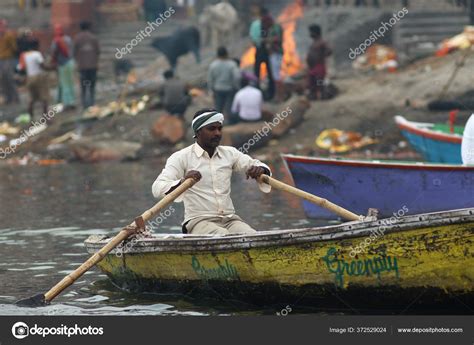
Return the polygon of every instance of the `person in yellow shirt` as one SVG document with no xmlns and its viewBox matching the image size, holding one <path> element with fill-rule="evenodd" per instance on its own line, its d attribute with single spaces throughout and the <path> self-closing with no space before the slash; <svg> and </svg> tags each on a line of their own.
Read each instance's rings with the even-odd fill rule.
<svg viewBox="0 0 474 345">
<path fill-rule="evenodd" d="M 14 33 L 8 30 L 8 22 L 4 19 L 0 19 L 0 90 L 7 104 L 14 103 L 18 103 L 19 99 L 15 83 L 14 77 L 15 59 L 17 51 L 16 37 Z"/>
</svg>

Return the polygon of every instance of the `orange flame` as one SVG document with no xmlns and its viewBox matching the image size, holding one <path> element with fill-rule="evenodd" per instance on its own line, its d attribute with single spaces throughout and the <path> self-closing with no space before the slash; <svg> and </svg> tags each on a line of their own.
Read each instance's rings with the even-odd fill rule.
<svg viewBox="0 0 474 345">
<path fill-rule="evenodd" d="M 281 77 L 283 78 L 297 73 L 303 68 L 303 64 L 297 52 L 294 34 L 296 30 L 297 20 L 303 16 L 303 5 L 302 0 L 295 0 L 292 4 L 288 5 L 277 18 L 277 22 L 283 27 L 283 48 L 284 52 L 281 70 Z M 251 46 L 241 57 L 241 67 L 243 68 L 255 65 L 255 58 L 256 48 Z M 265 77 L 266 73 L 266 68 L 265 64 L 262 68 L 262 77 Z"/>
<path fill-rule="evenodd" d="M 133 69 L 132 72 L 131 70 L 127 76 L 127 78 L 126 82 L 129 84 L 135 84 L 137 81 L 137 76 L 135 71 Z"/>
</svg>

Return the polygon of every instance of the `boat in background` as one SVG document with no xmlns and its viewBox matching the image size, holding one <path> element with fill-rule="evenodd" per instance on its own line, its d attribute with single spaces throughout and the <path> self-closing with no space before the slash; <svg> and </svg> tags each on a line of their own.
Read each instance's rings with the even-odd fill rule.
<svg viewBox="0 0 474 345">
<path fill-rule="evenodd" d="M 303 156 L 281 155 L 292 177 L 296 187 L 326 199 L 344 208 L 361 215 L 366 215 L 369 208 L 375 208 L 379 210 L 379 217 L 389 217 L 405 208 L 404 214 L 413 214 L 431 212 L 470 207 L 474 207 L 474 166 L 469 166 L 407 162 L 384 161 L 317 158 Z M 324 219 L 335 219 L 337 216 L 327 210 L 307 201 L 303 201 L 303 205 L 306 215 L 311 218 Z"/>
<path fill-rule="evenodd" d="M 437 163 L 462 164 L 461 151 L 462 136 L 464 127 L 460 126 L 451 126 L 448 124 L 440 124 L 415 122 L 406 120 L 403 116 L 397 115 L 395 121 L 405 137 L 410 143 L 416 151 L 420 153 L 427 162 Z"/>
<path fill-rule="evenodd" d="M 256 304 L 295 303 L 334 310 L 352 308 L 380 311 L 406 311 L 408 305 L 418 308 L 433 306 L 439 311 L 450 308 L 457 313 L 470 313 L 472 309 L 465 307 L 474 304 L 474 208 L 444 212 L 404 216 L 392 221 L 388 219 L 350 222 L 332 226 L 272 231 L 260 231 L 255 234 L 226 236 L 175 234 L 156 234 L 151 237 L 139 238 L 124 243 L 105 256 L 97 265 L 119 288 L 135 292 L 178 293 L 198 298 L 208 296 L 225 300 L 238 300 Z M 89 254 L 95 253 L 111 240 L 103 236 L 92 235 L 84 243 Z"/>
</svg>

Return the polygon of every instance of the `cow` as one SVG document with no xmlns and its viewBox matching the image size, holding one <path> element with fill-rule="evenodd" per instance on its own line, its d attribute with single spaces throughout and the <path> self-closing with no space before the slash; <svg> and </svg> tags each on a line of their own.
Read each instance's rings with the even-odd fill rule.
<svg viewBox="0 0 474 345">
<path fill-rule="evenodd" d="M 240 35 L 239 24 L 239 18 L 237 12 L 233 6 L 225 0 L 215 5 L 206 6 L 199 18 L 199 24 L 203 31 L 206 45 L 210 43 L 215 50 L 217 47 L 225 45 L 232 41 Z"/>
<path fill-rule="evenodd" d="M 177 30 L 169 36 L 155 38 L 152 42 L 151 46 L 163 53 L 166 57 L 172 69 L 175 70 L 179 57 L 190 52 L 194 54 L 197 63 L 200 63 L 201 59 L 200 54 L 200 35 L 199 31 L 196 27 L 193 26 Z"/>
</svg>

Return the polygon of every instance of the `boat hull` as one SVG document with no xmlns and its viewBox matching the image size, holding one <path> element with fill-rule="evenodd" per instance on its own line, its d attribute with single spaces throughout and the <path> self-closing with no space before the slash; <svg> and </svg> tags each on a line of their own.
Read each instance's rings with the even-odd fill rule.
<svg viewBox="0 0 474 345">
<path fill-rule="evenodd" d="M 467 167 L 451 165 L 434 165 L 414 163 L 384 163 L 372 161 L 362 161 L 305 157 L 301 156 L 282 155 L 297 188 L 327 199 L 355 213 L 365 215 L 370 207 L 378 209 L 381 217 L 388 217 L 395 215 L 415 214 L 469 207 L 474 206 L 474 167 Z M 330 219 L 335 219 L 336 215 L 310 202 L 303 201 L 303 205 L 306 215 L 311 218 Z"/>
<path fill-rule="evenodd" d="M 461 147 L 462 137 L 458 135 L 445 133 L 440 133 L 429 129 L 429 124 L 422 124 L 405 120 L 402 116 L 396 116 L 396 122 L 402 133 L 416 151 L 420 153 L 425 161 L 435 163 L 458 164 L 462 164 L 461 151 Z"/>
<path fill-rule="evenodd" d="M 410 143 L 422 156 L 424 160 L 428 162 L 454 164 L 462 164 L 461 153 L 461 143 L 446 142 L 419 135 L 402 129 L 402 133 Z"/>
<path fill-rule="evenodd" d="M 117 256 L 120 251 L 107 255 L 98 265 L 116 285 L 127 290 L 155 292 L 169 292 L 209 294 L 227 298 L 232 297 L 253 303 L 292 302 L 299 300 L 322 300 L 328 302 L 336 297 L 348 304 L 361 307 L 377 306 L 381 309 L 397 309 L 400 301 L 412 299 L 421 291 L 438 303 L 461 298 L 466 303 L 473 303 L 474 279 L 474 253 L 473 249 L 474 223 L 473 210 L 450 215 L 449 219 L 442 215 L 431 217 L 405 217 L 394 224 L 388 224 L 389 220 L 366 223 L 348 223 L 344 225 L 313 229 L 304 229 L 281 232 L 263 232 L 253 236 L 237 236 L 216 238 L 146 239 L 138 241 L 131 251 Z M 91 254 L 107 241 L 91 238 L 86 241 L 87 249 Z"/>
</svg>

